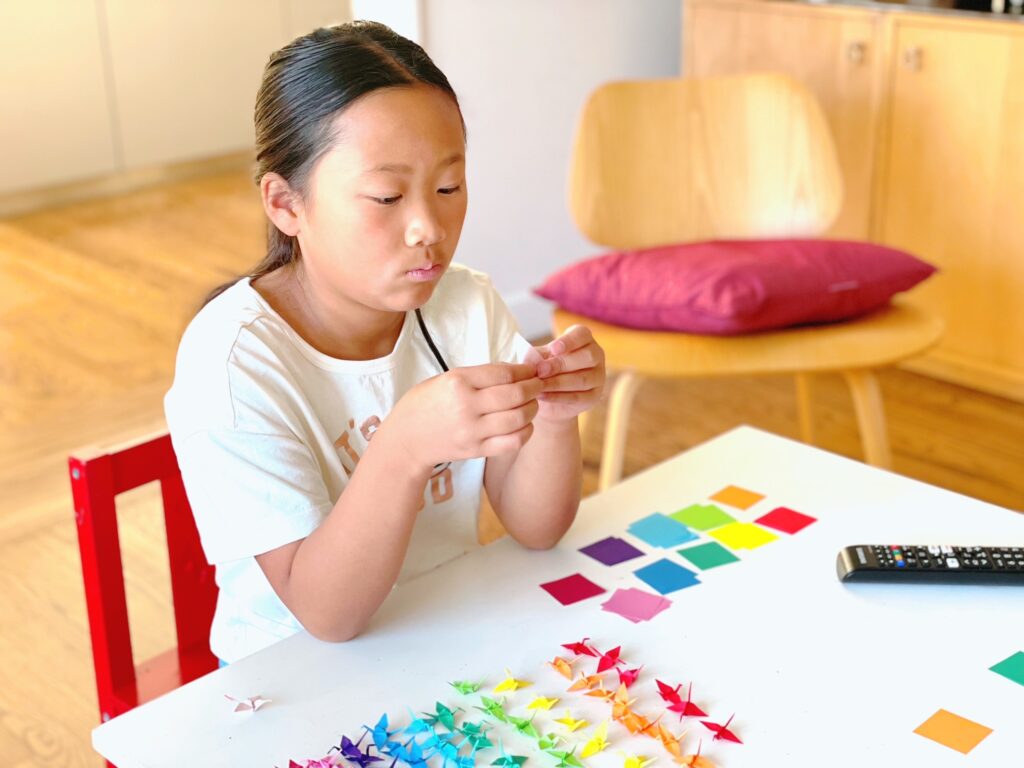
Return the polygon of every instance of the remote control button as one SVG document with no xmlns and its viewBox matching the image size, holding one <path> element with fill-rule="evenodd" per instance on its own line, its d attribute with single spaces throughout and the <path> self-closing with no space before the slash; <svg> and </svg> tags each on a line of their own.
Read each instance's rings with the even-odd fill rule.
<svg viewBox="0 0 1024 768">
<path fill-rule="evenodd" d="M 946 565 L 950 568 L 959 568 L 960 564 L 958 560 L 954 557 L 948 557 L 946 560 Z"/>
<path fill-rule="evenodd" d="M 940 552 L 943 554 L 953 554 L 953 547 L 946 545 L 942 545 L 944 546 L 940 546 Z"/>
<path fill-rule="evenodd" d="M 934 555 L 940 555 L 940 547 L 933 545 L 927 547 L 929 554 Z"/>
</svg>

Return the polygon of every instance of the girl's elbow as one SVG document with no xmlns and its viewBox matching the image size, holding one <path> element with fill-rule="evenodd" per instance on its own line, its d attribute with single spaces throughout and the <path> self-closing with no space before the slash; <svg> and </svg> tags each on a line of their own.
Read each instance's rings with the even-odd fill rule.
<svg viewBox="0 0 1024 768">
<path fill-rule="evenodd" d="M 303 623 L 303 626 L 310 635 L 323 642 L 334 643 L 344 643 L 354 639 L 365 631 L 365 624 L 353 624 L 346 622 L 334 624 L 315 622 Z"/>
</svg>

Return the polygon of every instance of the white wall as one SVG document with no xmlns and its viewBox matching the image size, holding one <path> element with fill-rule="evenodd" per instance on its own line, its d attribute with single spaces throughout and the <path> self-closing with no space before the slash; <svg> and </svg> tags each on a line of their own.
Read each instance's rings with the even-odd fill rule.
<svg viewBox="0 0 1024 768">
<path fill-rule="evenodd" d="M 586 96 L 600 83 L 615 79 L 678 76 L 680 70 L 681 0 L 404 0 L 380 0 L 353 3 L 354 16 L 364 14 L 388 23 L 388 16 L 403 18 L 419 13 L 420 42 L 448 77 L 459 96 L 469 131 L 468 165 L 469 213 L 456 259 L 489 273 L 529 337 L 548 333 L 550 308 L 529 291 L 557 268 L 601 251 L 578 235 L 566 208 L 566 182 L 570 147 L 577 115 Z"/>
</svg>

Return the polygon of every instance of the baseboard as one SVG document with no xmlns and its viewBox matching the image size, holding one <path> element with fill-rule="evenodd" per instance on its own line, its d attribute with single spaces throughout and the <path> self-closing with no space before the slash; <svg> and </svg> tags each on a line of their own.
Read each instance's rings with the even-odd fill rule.
<svg viewBox="0 0 1024 768">
<path fill-rule="evenodd" d="M 939 349 L 924 356 L 907 360 L 899 364 L 901 368 L 969 388 L 1024 403 L 1024 375 L 1018 372 L 992 366 L 973 360 L 967 360 Z"/>
<path fill-rule="evenodd" d="M 230 154 L 120 172 L 91 179 L 32 190 L 0 194 L 0 217 L 10 217 L 35 211 L 105 197 L 119 195 L 162 184 L 185 180 L 211 174 L 251 168 L 254 162 L 253 153 L 248 150 Z"/>
<path fill-rule="evenodd" d="M 551 321 L 553 304 L 526 291 L 522 291 L 510 295 L 506 298 L 506 302 L 516 319 L 522 335 L 529 340 L 551 337 Z"/>
</svg>

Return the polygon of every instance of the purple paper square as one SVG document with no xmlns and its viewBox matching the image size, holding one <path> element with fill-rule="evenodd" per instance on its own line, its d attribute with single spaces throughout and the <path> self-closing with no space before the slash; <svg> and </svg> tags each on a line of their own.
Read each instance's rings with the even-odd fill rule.
<svg viewBox="0 0 1024 768">
<path fill-rule="evenodd" d="M 579 551 L 606 565 L 610 566 L 643 556 L 644 552 L 623 539 L 616 537 L 609 537 L 582 548 Z"/>
</svg>

